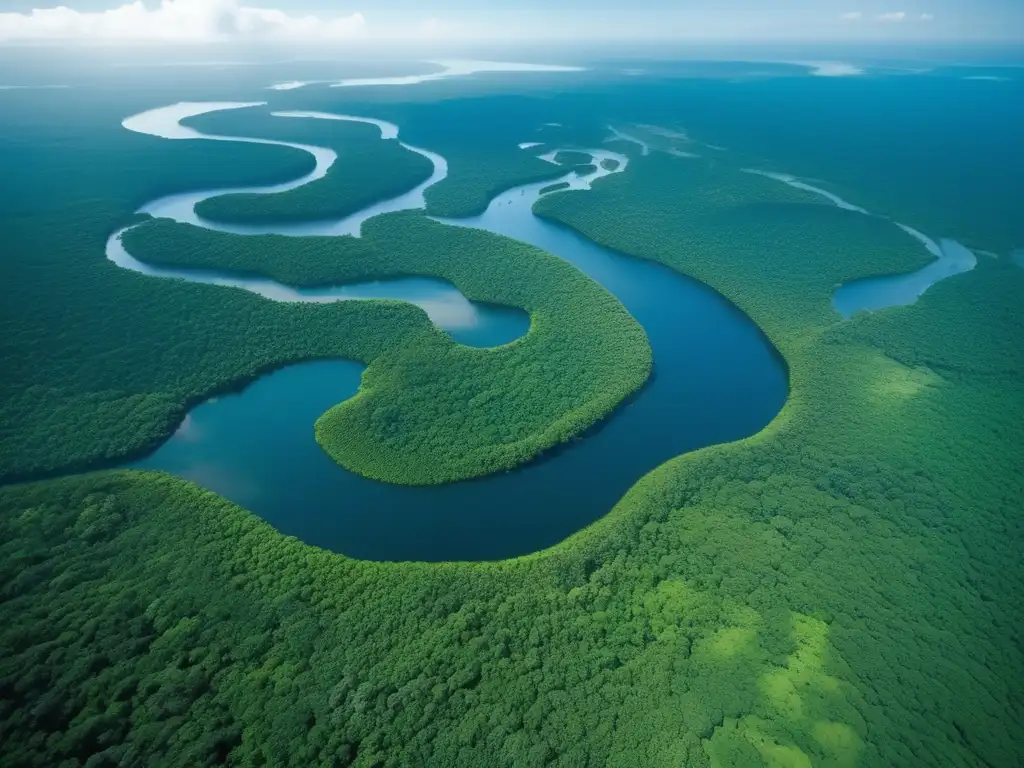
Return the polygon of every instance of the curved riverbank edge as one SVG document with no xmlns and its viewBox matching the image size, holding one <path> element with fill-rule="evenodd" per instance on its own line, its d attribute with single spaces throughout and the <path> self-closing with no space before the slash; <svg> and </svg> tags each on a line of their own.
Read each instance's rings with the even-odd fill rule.
<svg viewBox="0 0 1024 768">
<path fill-rule="evenodd" d="M 942 280 L 971 270 L 978 264 L 975 254 L 957 241 L 946 238 L 937 241 L 916 229 L 851 203 L 831 192 L 803 181 L 789 174 L 743 168 L 744 172 L 775 180 L 794 188 L 825 198 L 838 208 L 888 221 L 921 243 L 935 259 L 915 272 L 866 276 L 850 280 L 837 287 L 832 295 L 833 308 L 847 321 L 858 312 L 872 312 L 897 306 L 911 305 L 933 285 Z"/>
<path fill-rule="evenodd" d="M 755 433 L 776 416 L 786 400 L 786 366 L 760 329 L 732 304 L 704 283 L 655 262 L 615 252 L 538 219 L 532 214 L 533 186 L 498 196 L 488 208 L 514 222 L 536 220 L 535 230 L 521 230 L 519 240 L 557 255 L 597 282 L 618 275 L 616 284 L 603 283 L 612 294 L 623 288 L 631 303 L 626 307 L 646 329 L 654 317 L 652 342 L 661 370 L 604 418 L 569 441 L 563 441 L 507 471 L 481 475 L 469 482 L 408 488 L 365 480 L 369 473 L 339 461 L 354 472 L 341 471 L 314 446 L 307 467 L 329 466 L 333 472 L 304 472 L 301 488 L 282 499 L 275 493 L 248 501 L 230 486 L 206 485 L 268 521 L 283 534 L 365 561 L 498 561 L 542 551 L 606 515 L 640 477 L 671 458 L 712 445 L 726 444 Z M 141 468 L 164 470 L 203 483 L 203 477 L 241 477 L 246 463 L 215 458 L 238 453 L 231 440 L 216 440 L 216 409 L 198 415 L 194 431 L 170 445 L 165 458 L 143 464 Z M 515 236 L 497 221 L 441 221 L 446 224 Z M 734 364 L 718 366 L 711 338 L 732 339 Z M 482 526 L 506 544 L 478 547 L 462 532 Z M 368 242 L 401 221 L 380 218 L 367 231 Z M 230 421 L 244 404 L 213 404 Z M 279 387 L 272 396 L 285 407 L 294 391 Z M 583 189 L 591 181 L 566 168 L 573 185 Z M 596 466 L 606 468 L 584 488 L 577 485 Z M 741 327 L 739 333 L 706 333 L 706 328 Z M 640 285 L 662 287 L 638 297 L 634 288 Z M 201 434 L 210 436 L 205 447 L 188 448 Z M 696 372 L 708 365 L 711 387 L 698 383 L 708 377 Z M 315 500 L 348 499 L 345 507 Z M 301 438 L 290 452 L 302 457 Z M 700 424 L 710 419 L 717 425 L 710 432 Z M 411 214 L 404 221 L 411 226 L 422 220 Z M 439 535 L 447 542 L 439 547 L 429 543 Z M 615 458 L 617 450 L 640 460 Z M 528 542 L 520 530 L 537 531 Z M 583 250 L 575 253 L 569 241 L 577 241 Z M 710 403 L 699 394 L 714 391 Z M 551 240 L 534 241 L 544 231 Z M 565 520 L 552 526 L 541 519 Z M 401 239 L 416 239 L 409 229 Z M 746 407 L 751 400 L 762 401 L 760 406 Z M 453 246 L 464 238 L 450 235 Z M 288 486 L 283 477 L 273 484 Z M 738 336 L 748 340 L 735 347 Z M 602 274 L 602 262 L 612 270 Z"/>
<path fill-rule="evenodd" d="M 485 447 L 484 458 L 477 467 L 434 472 L 428 477 L 414 477 L 391 472 L 383 473 L 339 448 L 334 427 L 342 416 L 373 397 L 376 391 L 371 386 L 330 410 L 317 421 L 316 438 L 335 461 L 360 475 L 387 482 L 406 484 L 438 484 L 479 477 L 522 464 L 552 446 L 572 438 L 612 412 L 618 403 L 643 386 L 650 374 L 652 364 L 650 348 L 641 329 L 637 325 L 639 343 L 645 348 L 642 365 L 631 367 L 631 375 L 616 380 L 612 389 L 563 414 L 514 442 Z M 263 227 L 258 234 L 317 235 L 360 235 L 364 221 L 385 212 L 423 208 L 423 191 L 447 176 L 447 164 L 441 156 L 412 147 L 431 160 L 435 167 L 431 178 L 408 193 L 369 207 L 343 220 L 300 225 L 283 232 L 276 226 Z M 243 288 L 276 300 L 338 300 L 337 289 L 328 297 L 295 290 L 271 281 L 193 270 L 165 270 L 145 266 L 120 247 L 119 231 L 107 243 L 113 262 L 144 273 Z M 124 121 L 128 128 L 167 138 L 208 138 L 202 133 L 180 125 L 181 119 L 219 108 L 237 109 L 256 105 L 252 103 L 199 104 L 187 103 L 150 111 Z M 457 298 L 444 302 L 437 301 L 437 280 L 429 300 L 416 301 L 404 291 L 399 295 L 359 295 L 367 290 L 365 284 L 344 286 L 345 299 L 394 298 L 421 306 L 438 325 L 456 336 L 455 329 L 468 322 L 464 311 L 451 314 L 453 302 L 463 311 L 471 303 L 449 283 L 444 283 Z M 199 219 L 194 208 L 201 200 L 225 193 L 229 190 L 208 190 L 164 197 L 142 207 L 139 212 L 230 234 L 242 234 L 230 228 Z M 397 139 L 398 127 L 375 119 L 319 112 L 293 111 L 273 114 L 279 117 L 352 121 L 373 124 L 380 128 L 382 140 Z M 287 183 L 258 189 L 263 194 L 286 191 L 322 177 L 333 163 L 334 153 L 310 148 L 317 162 L 313 172 Z M 636 324 L 611 294 L 607 295 L 622 314 L 622 323 Z M 307 146 L 259 139 L 256 143 L 273 143 L 306 150 Z M 487 312 L 494 304 L 483 303 L 472 305 L 477 312 Z M 407 288 L 401 280 L 388 282 L 391 288 Z M 246 141 L 243 137 L 214 137 L 218 140 Z M 610 171 L 601 168 L 592 178 L 604 176 Z M 515 339 L 502 339 L 498 346 L 505 347 Z"/>
<path fill-rule="evenodd" d="M 423 207 L 423 191 L 446 176 L 447 166 L 443 159 L 424 150 L 403 146 L 428 158 L 435 165 L 432 176 L 408 193 L 374 205 L 336 222 L 306 225 L 253 227 L 224 225 L 202 219 L 196 212 L 196 207 L 207 199 L 238 193 L 268 195 L 292 190 L 324 177 L 336 161 L 337 153 L 327 148 L 277 140 L 207 134 L 181 124 L 186 118 L 214 112 L 263 106 L 266 102 L 181 102 L 170 106 L 149 110 L 126 118 L 121 124 L 128 130 L 171 140 L 209 140 L 286 147 L 306 152 L 314 158 L 315 168 L 303 176 L 278 184 L 260 187 L 202 190 L 164 196 L 141 206 L 138 211 L 156 219 L 169 218 L 177 222 L 233 234 L 331 235 L 345 234 L 358 237 L 364 220 L 383 212 Z M 106 257 L 117 266 L 154 277 L 183 279 L 188 281 L 243 289 L 274 301 L 321 302 L 348 300 L 392 300 L 405 301 L 423 309 L 434 324 L 458 340 L 468 338 L 460 332 L 479 324 L 481 313 L 492 311 L 486 306 L 471 302 L 448 281 L 425 277 L 411 277 L 327 286 L 303 290 L 269 279 L 243 274 L 230 274 L 215 270 L 169 268 L 151 265 L 132 256 L 123 245 L 122 236 L 140 223 L 114 231 L 106 243 Z M 373 125 L 379 129 L 382 140 L 397 140 L 399 129 L 395 124 L 367 117 L 298 111 L 272 112 L 275 117 L 328 119 Z M 530 326 L 527 318 L 526 327 L 520 334 L 501 340 L 504 345 L 526 334 Z"/>
<path fill-rule="evenodd" d="M 301 288 L 253 274 L 226 272 L 216 269 L 170 267 L 141 261 L 130 255 L 121 238 L 147 221 L 122 228 L 111 235 L 106 244 L 106 257 L 117 266 L 147 276 L 241 289 L 253 293 L 271 301 L 305 303 L 325 303 L 337 301 L 398 301 L 411 304 L 423 310 L 432 323 L 460 343 L 476 347 L 468 334 L 484 320 L 506 313 L 518 313 L 523 316 L 510 333 L 495 344 L 488 343 L 480 348 L 503 346 L 524 337 L 529 331 L 531 321 L 528 313 L 519 308 L 469 300 L 450 282 L 441 278 L 425 276 L 397 276 L 372 280 Z"/>
</svg>

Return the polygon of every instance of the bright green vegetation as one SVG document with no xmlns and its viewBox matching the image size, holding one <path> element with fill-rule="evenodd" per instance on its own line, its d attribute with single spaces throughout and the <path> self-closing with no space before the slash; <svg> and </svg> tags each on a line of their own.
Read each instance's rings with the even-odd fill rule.
<svg viewBox="0 0 1024 768">
<path fill-rule="evenodd" d="M 571 186 L 568 182 L 560 182 L 540 188 L 539 193 L 542 195 L 567 189 Z"/>
<path fill-rule="evenodd" d="M 125 233 L 124 244 L 138 258 L 158 263 L 256 271 L 292 285 L 324 285 L 398 275 L 432 275 L 450 280 L 470 299 L 524 308 L 531 316 L 531 329 L 526 338 L 492 351 L 460 346 L 440 331 L 417 333 L 372 359 L 357 396 L 326 413 L 317 423 L 316 437 L 327 452 L 343 466 L 371 478 L 405 484 L 436 484 L 490 473 L 529 461 L 543 450 L 581 434 L 642 385 L 651 371 L 651 352 L 642 329 L 612 295 L 560 259 L 514 241 L 486 233 L 438 224 L 414 212 L 370 219 L 361 238 L 326 238 L 246 237 L 217 233 L 158 220 Z"/>
<path fill-rule="evenodd" d="M 327 147 L 335 150 L 339 156 L 325 177 L 290 191 L 273 195 L 237 194 L 215 197 L 200 203 L 196 210 L 203 217 L 213 221 L 233 223 L 312 221 L 343 217 L 376 202 L 393 197 L 414 187 L 431 176 L 433 165 L 427 158 L 403 148 L 397 141 L 381 140 L 379 129 L 373 125 L 322 120 L 272 117 L 269 113 L 250 110 L 233 110 L 203 115 L 192 119 L 188 124 L 206 133 L 276 139 Z"/>
<path fill-rule="evenodd" d="M 840 323 L 828 305 L 829 288 L 855 274 L 910 269 L 928 257 L 891 225 L 822 205 L 803 205 L 800 196 L 733 175 L 726 186 L 712 168 L 701 165 L 682 178 L 671 164 L 652 157 L 599 185 L 591 198 L 569 193 L 540 201 L 538 209 L 609 245 L 682 268 L 724 292 L 765 329 L 791 366 L 791 400 L 771 428 L 742 444 L 720 447 L 678 459 L 653 473 L 634 489 L 612 517 L 631 517 L 672 497 L 682 509 L 676 520 L 673 551 L 708 552 L 715 565 L 697 581 L 723 588 L 726 602 L 753 589 L 751 624 L 717 630 L 723 654 L 735 659 L 764 651 L 761 622 L 786 607 L 808 652 L 763 664 L 755 695 L 747 705 L 724 709 L 725 719 L 708 744 L 709 755 L 737 765 L 774 759 L 815 765 L 840 748 L 847 764 L 1013 765 L 1021 760 L 1020 705 L 1006 705 L 1024 668 L 1012 638 L 1023 617 L 1017 596 L 1024 580 L 1011 531 L 1018 513 L 1024 445 L 1009 433 L 1024 414 L 1021 386 L 1024 276 L 1005 263 L 983 260 L 975 272 L 935 285 L 916 305 Z M 670 202 L 685 195 L 690 216 L 677 217 Z M 736 572 L 721 560 L 736 543 Z M 599 538 L 603 522 L 587 533 Z"/>
<path fill-rule="evenodd" d="M 249 514 L 188 483 L 163 476 L 119 471 L 2 491 L 4 618 L 2 678 L 8 728 L 31 737 L 4 740 L 5 758 L 49 763 L 106 750 L 109 760 L 130 752 L 181 765 L 210 764 L 227 754 L 234 764 L 473 765 L 1016 765 L 1022 741 L 1014 692 L 1023 672 L 1011 629 L 1020 625 L 1022 572 L 1012 534 L 1020 489 L 1005 482 L 1024 459 L 1019 442 L 991 440 L 992 429 L 1008 429 L 1021 418 L 1019 353 L 1000 373 L 1001 341 L 972 348 L 954 375 L 899 355 L 918 348 L 935 364 L 962 357 L 951 326 L 985 327 L 994 338 L 1020 338 L 1022 274 L 993 261 L 934 288 L 916 306 L 838 324 L 829 312 L 827 292 L 806 296 L 807 285 L 830 286 L 860 265 L 903 268 L 919 259 L 915 245 L 882 223 L 805 202 L 796 192 L 736 174 L 686 187 L 702 219 L 677 257 L 678 239 L 639 238 L 643 231 L 669 232 L 669 208 L 654 197 L 683 194 L 677 166 L 656 157 L 582 195 L 561 194 L 540 204 L 590 229 L 616 211 L 626 240 L 648 257 L 687 259 L 690 268 L 720 275 L 719 288 L 746 306 L 780 345 L 792 370 L 793 398 L 777 422 L 755 438 L 681 457 L 649 474 L 605 520 L 544 554 L 505 563 L 426 566 L 356 563 L 281 537 Z M 763 226 L 760 205 L 791 214 L 764 236 L 762 259 L 721 258 Z M 778 248 L 781 235 L 810 248 Z"/>
<path fill-rule="evenodd" d="M 567 150 L 563 150 L 555 153 L 554 160 L 557 164 L 570 167 L 575 166 L 583 166 L 591 164 L 592 157 L 589 153 Z"/>
<path fill-rule="evenodd" d="M 544 197 L 537 210 L 615 248 L 671 265 L 710 284 L 747 312 L 776 343 L 790 368 L 791 400 L 773 424 L 751 439 L 686 455 L 652 471 L 602 521 L 549 551 L 510 562 L 436 565 L 360 563 L 306 547 L 193 484 L 161 475 L 114 471 L 0 490 L 0 763 L 55 766 L 67 763 L 172 765 L 677 766 L 1016 766 L 1024 764 L 1024 670 L 1018 640 L 1024 620 L 1020 509 L 1024 271 L 1004 260 L 981 259 L 977 269 L 932 287 L 916 305 L 841 322 L 828 304 L 832 287 L 851 277 L 916 268 L 928 258 L 917 243 L 887 223 L 843 211 L 767 179 L 737 173 L 716 155 L 715 165 L 652 155 L 587 191 Z M 168 167 L 133 143 L 105 167 L 111 179 L 63 175 L 78 149 L 56 130 L 31 178 L 68 209 L 4 219 L 3 344 L 4 375 L 3 466 L 44 462 L 48 453 L 101 445 L 105 428 L 84 394 L 111 390 L 110 402 L 152 391 L 180 401 L 178 377 L 227 381 L 256 361 L 250 342 L 274 363 L 330 327 L 335 351 L 357 336 L 347 322 L 436 336 L 419 311 L 383 303 L 292 309 L 233 292 L 123 274 L 94 252 L 115 219 L 158 187 L 194 186 L 193 173 L 233 183 L 244 170 L 204 168 L 199 144 L 163 142 Z M 184 228 L 172 235 L 189 259 L 243 263 L 233 250 L 187 251 Z M 254 270 L 289 274 L 268 241 L 252 252 Z M 316 282 L 331 275 L 327 263 L 292 275 Z M 65 408 L 47 423 L 38 400 Z M 25 380 L 40 388 L 11 406 Z M 298 263 L 315 260 L 294 242 Z M 31 197 L 11 184 L 0 195 Z M 438 111 L 450 121 L 456 99 Z M 394 311 L 390 321 L 363 314 Z"/>
</svg>

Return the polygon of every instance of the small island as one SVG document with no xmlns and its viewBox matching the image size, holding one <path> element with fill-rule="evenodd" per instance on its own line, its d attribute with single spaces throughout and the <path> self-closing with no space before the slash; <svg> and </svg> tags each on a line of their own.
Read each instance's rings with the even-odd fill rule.
<svg viewBox="0 0 1024 768">
<path fill-rule="evenodd" d="M 540 189 L 539 194 L 543 195 L 567 189 L 571 186 L 568 182 L 560 182 L 548 185 Z"/>
</svg>

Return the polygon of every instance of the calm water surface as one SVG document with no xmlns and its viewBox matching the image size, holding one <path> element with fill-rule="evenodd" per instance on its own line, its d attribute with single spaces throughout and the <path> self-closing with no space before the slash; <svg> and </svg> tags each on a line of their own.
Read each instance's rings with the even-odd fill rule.
<svg viewBox="0 0 1024 768">
<path fill-rule="evenodd" d="M 475 480 L 435 487 L 404 487 L 367 480 L 334 464 L 314 441 L 313 424 L 320 415 L 358 390 L 363 366 L 345 360 L 301 363 L 260 379 L 243 392 L 207 402 L 192 410 L 176 434 L 151 456 L 128 466 L 166 471 L 194 481 L 253 511 L 284 533 L 311 544 L 359 558 L 378 560 L 481 560 L 513 557 L 551 546 L 606 514 L 640 477 L 675 455 L 755 434 L 781 410 L 788 390 L 784 363 L 751 320 L 709 288 L 659 265 L 614 253 L 566 229 L 533 216 L 532 205 L 549 181 L 513 189 L 495 198 L 482 216 L 449 224 L 479 228 L 528 242 L 567 260 L 610 290 L 645 328 L 655 353 L 655 372 L 646 387 L 588 435 L 556 449 L 525 467 Z M 478 317 L 465 327 L 436 316 L 435 321 L 464 343 L 487 347 L 501 344 L 524 333 L 524 312 L 476 304 Z M 157 200 L 145 210 L 203 226 L 216 226 L 194 218 L 194 203 L 224 190 L 193 193 Z M 267 289 L 252 278 L 207 271 L 201 280 L 237 285 L 278 300 L 317 300 L 279 295 L 286 288 L 275 284 Z M 364 213 L 341 223 L 321 222 L 289 228 L 288 234 L 356 234 Z M 601 160 L 616 160 L 619 173 L 627 168 L 628 158 L 600 148 L 590 151 L 601 167 L 590 179 L 613 172 Z M 152 270 L 118 252 L 112 241 L 109 257 L 141 272 Z M 177 129 L 158 121 L 145 130 L 174 139 Z M 396 205 L 419 208 L 423 188 L 417 188 L 415 201 L 401 195 Z M 435 162 L 435 182 L 447 171 L 443 158 L 422 151 Z M 573 188 L 587 187 L 590 181 L 570 173 L 564 178 Z M 321 113 L 293 113 L 285 116 L 338 119 Z M 383 290 L 409 289 L 389 281 Z M 202 105 L 186 105 L 183 111 L 195 114 Z M 389 202 L 374 208 L 396 210 Z M 179 119 L 172 107 L 166 115 Z"/>
<path fill-rule="evenodd" d="M 512 191 L 497 198 L 484 215 L 461 223 L 528 241 L 571 262 L 612 291 L 646 329 L 655 353 L 655 375 L 641 393 L 590 434 L 525 467 L 489 477 L 438 487 L 401 487 L 368 480 L 336 466 L 313 439 L 313 423 L 324 411 L 357 391 L 362 366 L 342 361 L 301 364 L 261 379 L 244 392 L 195 408 L 179 432 L 152 456 L 131 466 L 168 471 L 195 481 L 251 509 L 281 531 L 315 545 L 360 558 L 378 560 L 483 560 L 526 554 L 554 544 L 604 515 L 641 476 L 677 454 L 751 435 L 767 424 L 783 406 L 788 389 L 784 364 L 756 326 L 738 310 L 707 287 L 660 266 L 613 253 L 572 232 L 534 217 L 529 209 L 543 183 Z"/>
</svg>

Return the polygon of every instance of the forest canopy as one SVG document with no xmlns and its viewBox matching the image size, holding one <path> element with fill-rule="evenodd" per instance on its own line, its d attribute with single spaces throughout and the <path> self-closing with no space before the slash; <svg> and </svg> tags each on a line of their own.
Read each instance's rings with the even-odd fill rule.
<svg viewBox="0 0 1024 768">
<path fill-rule="evenodd" d="M 614 297 L 556 258 L 505 239 L 446 227 L 413 212 L 371 221 L 362 240 L 238 238 L 154 220 L 132 231 L 130 250 L 153 263 L 251 270 L 297 286 L 396 274 L 431 274 L 450 280 L 467 296 L 527 309 L 533 322 L 526 338 L 493 351 L 458 346 L 414 307 L 396 302 L 355 302 L 316 307 L 276 304 L 239 291 L 129 274 L 104 260 L 103 243 L 148 198 L 196 187 L 278 183 L 310 170 L 306 157 L 280 148 L 163 141 L 117 130 L 123 116 L 153 106 L 149 91 L 38 92 L 27 109 L 0 110 L 0 168 L 4 256 L 0 261 L 0 447 L 5 483 L 0 489 L 0 763 L 6 766 L 202 765 L 473 766 L 1016 766 L 1024 763 L 1021 523 L 1024 399 L 1021 388 L 1024 270 L 1001 256 L 931 288 L 916 304 L 842 321 L 828 303 L 834 285 L 854 277 L 917 269 L 929 255 L 890 222 L 836 209 L 816 197 L 740 171 L 755 132 L 782 158 L 801 94 L 815 115 L 848 114 L 820 77 L 733 82 L 690 81 L 640 80 L 536 97 L 465 94 L 453 83 L 421 97 L 386 94 L 357 106 L 403 125 L 403 140 L 449 155 L 454 173 L 428 199 L 433 212 L 477 212 L 495 190 L 565 172 L 517 150 L 515 142 L 547 133 L 587 147 L 612 119 L 652 125 L 696 124 L 694 133 L 737 149 L 700 159 L 632 153 L 628 172 L 539 200 L 536 212 L 613 249 L 670 266 L 715 288 L 760 325 L 787 361 L 792 395 L 777 420 L 752 438 L 687 454 L 651 470 L 603 519 L 548 551 L 496 563 L 368 563 L 308 547 L 196 484 L 156 472 L 94 471 L 27 484 L 9 481 L 90 468 L 156 444 L 193 403 L 288 362 L 341 354 L 370 363 L 364 394 L 323 418 L 318 436 L 338 461 L 417 482 L 487 471 L 542 447 L 553 425 L 568 435 L 640 386 L 652 366 L 643 332 Z M 923 81 L 903 113 L 915 146 L 939 146 L 964 111 L 934 121 L 935 76 L 849 79 L 898 108 L 891 81 Z M 856 161 L 842 174 L 850 199 L 897 218 L 921 153 L 895 154 L 882 188 L 860 180 Z M 1014 226 L 979 213 L 992 190 L 970 186 L 949 226 L 1008 243 Z M 317 109 L 338 95 L 325 88 L 273 97 Z M 445 439 L 410 445 L 407 429 L 442 424 Z M 458 400 L 494 390 L 494 404 L 471 413 Z M 830 145 L 805 162 L 828 169 L 843 152 Z M 771 94 L 789 99 L 791 111 L 763 110 Z M 936 182 L 936 217 L 951 193 Z"/>
</svg>

